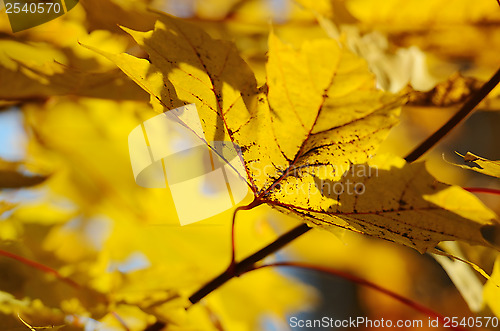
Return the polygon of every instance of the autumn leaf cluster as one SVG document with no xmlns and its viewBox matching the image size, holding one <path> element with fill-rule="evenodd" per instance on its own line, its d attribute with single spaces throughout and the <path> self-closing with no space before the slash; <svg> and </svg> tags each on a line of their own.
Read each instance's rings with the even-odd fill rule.
<svg viewBox="0 0 500 331">
<path fill-rule="evenodd" d="M 408 162 L 402 157 L 436 126 L 436 119 L 453 113 L 481 88 L 497 68 L 500 49 L 500 8 L 494 0 L 452 1 L 295 0 L 276 5 L 264 0 L 156 1 L 82 0 L 76 7 L 58 19 L 15 34 L 11 32 L 5 12 L 0 13 L 0 105 L 6 113 L 15 113 L 22 127 L 18 136 L 9 138 L 25 141 L 18 160 L 0 159 L 0 322 L 7 330 L 33 326 L 52 326 L 66 330 L 263 330 L 265 317 L 281 325 L 290 314 L 310 309 L 321 301 L 316 288 L 271 268 L 257 269 L 214 290 L 200 303 L 190 304 L 188 296 L 228 268 L 233 248 L 236 262 L 275 240 L 279 233 L 304 223 L 314 229 L 292 243 L 283 256 L 346 270 L 414 297 L 413 286 L 419 279 L 411 268 L 429 268 L 419 281 L 437 274 L 447 278 L 455 292 L 432 308 L 439 310 L 461 294 L 467 303 L 442 313 L 500 317 L 498 300 L 500 231 L 498 200 L 480 198 L 464 189 L 470 169 L 488 176 L 489 192 L 497 192 L 499 162 L 461 150 L 463 161 L 450 148 L 444 158 L 430 154 L 428 162 Z M 215 152 L 212 141 L 229 141 L 240 148 L 244 169 L 237 174 L 247 183 L 248 195 L 241 205 L 252 203 L 257 208 L 237 214 L 236 247 L 232 246 L 232 209 L 191 226 L 180 227 L 170 190 L 142 188 L 135 183 L 130 164 L 127 137 L 131 130 L 156 114 L 195 103 L 204 130 L 200 139 Z M 395 310 L 391 318 L 421 318 L 372 293 L 362 292 L 360 300 L 373 318 Z M 479 111 L 496 116 L 500 108 L 498 87 L 479 103 Z M 337 192 L 336 187 L 346 187 L 353 182 L 354 192 Z M 429 253 L 437 263 L 427 261 L 417 253 Z"/>
</svg>

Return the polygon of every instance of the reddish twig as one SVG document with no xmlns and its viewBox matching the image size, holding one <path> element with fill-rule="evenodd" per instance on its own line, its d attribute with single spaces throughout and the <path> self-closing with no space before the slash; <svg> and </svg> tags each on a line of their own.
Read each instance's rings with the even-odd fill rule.
<svg viewBox="0 0 500 331">
<path fill-rule="evenodd" d="M 425 306 L 378 285 L 367 280 L 333 268 L 320 266 L 299 262 L 277 262 L 264 265 L 258 266 L 250 270 L 249 271 L 272 267 L 292 267 L 310 270 L 319 272 L 334 276 L 340 277 L 357 284 L 367 287 L 384 294 L 417 311 L 430 317 L 437 318 L 443 323 L 446 321 L 444 316 Z M 459 327 L 450 327 L 451 329 L 465 331 L 466 329 Z"/>
<path fill-rule="evenodd" d="M 113 316 L 120 324 L 125 330 L 126 331 L 130 331 L 129 327 L 127 325 L 123 319 L 119 314 L 114 311 L 112 313 Z"/>
<path fill-rule="evenodd" d="M 472 193 L 480 193 L 491 194 L 500 195 L 500 190 L 496 189 L 486 188 L 472 188 L 466 187 L 462 189 Z"/>
<path fill-rule="evenodd" d="M 232 254 L 231 261 L 229 267 L 229 269 L 234 267 L 236 263 L 236 259 L 235 238 L 235 225 L 236 215 L 238 211 L 243 210 L 250 210 L 264 203 L 264 202 L 255 198 L 254 199 L 250 204 L 244 206 L 240 206 L 235 209 L 233 213 L 231 227 L 231 250 Z"/>
<path fill-rule="evenodd" d="M 311 229 L 304 223 L 303 223 L 279 237 L 275 241 L 239 262 L 234 264 L 233 267 L 228 269 L 210 281 L 192 295 L 188 300 L 193 304 L 198 302 L 213 291 L 224 284 L 231 279 L 253 268 L 255 264 L 264 258 L 272 254 Z"/>
<path fill-rule="evenodd" d="M 194 304 L 198 302 L 213 291 L 224 284 L 231 279 L 252 268 L 255 263 L 275 252 L 311 229 L 308 225 L 304 223 L 296 227 L 278 238 L 277 240 L 238 263 L 234 262 L 234 214 L 233 216 L 232 242 L 233 262 L 228 269 L 204 285 L 189 298 L 190 302 Z M 493 76 L 481 89 L 474 93 L 471 97 L 454 116 L 437 131 L 405 157 L 405 160 L 410 163 L 416 160 L 435 145 L 441 139 L 467 116 L 486 96 L 500 81 L 500 68 Z M 296 156 L 290 167 L 288 167 L 284 174 L 268 188 L 262 191 L 255 199 L 261 203 L 263 196 L 274 188 L 289 172 L 293 167 L 297 158 L 302 154 L 300 150 Z"/>
<path fill-rule="evenodd" d="M 44 265 L 39 263 L 17 255 L 0 249 L 0 255 L 13 259 L 22 263 L 29 266 L 39 270 L 45 273 L 52 274 L 57 278 L 76 288 L 80 288 L 80 285 L 68 278 L 62 275 L 56 270 Z"/>
</svg>

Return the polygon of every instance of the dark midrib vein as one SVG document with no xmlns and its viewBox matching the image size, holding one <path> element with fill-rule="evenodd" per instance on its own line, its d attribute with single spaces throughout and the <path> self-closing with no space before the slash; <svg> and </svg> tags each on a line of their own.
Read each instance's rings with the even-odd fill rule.
<svg viewBox="0 0 500 331">
<path fill-rule="evenodd" d="M 374 215 L 386 213 L 392 213 L 423 210 L 428 210 L 443 209 L 438 206 L 434 207 L 427 207 L 408 209 L 403 209 L 385 210 L 375 211 L 359 212 L 355 211 L 351 212 L 343 212 L 337 213 L 329 212 L 322 210 L 315 210 L 310 208 L 302 207 L 286 203 L 281 202 L 277 200 L 270 200 L 262 199 L 263 203 L 267 203 L 272 206 L 277 206 L 290 209 L 297 210 L 301 210 L 310 212 L 315 213 L 334 216 L 341 215 Z"/>
<path fill-rule="evenodd" d="M 346 228 L 334 223 L 327 221 L 304 212 L 298 211 L 301 210 L 331 216 L 339 216 L 337 217 L 345 216 L 352 218 L 359 222 L 365 223 L 369 225 L 397 235 L 403 237 L 400 232 L 398 232 L 392 229 L 364 219 L 359 219 L 354 216 L 361 215 L 368 215 L 377 216 L 391 220 L 395 221 L 399 223 L 431 233 L 433 233 L 454 238 L 454 235 L 423 227 L 410 223 L 402 222 L 401 219 L 394 218 L 387 215 L 386 214 L 402 212 L 418 212 L 436 210 L 442 209 L 438 207 L 420 208 L 401 210 L 387 211 L 373 212 L 339 213 L 327 213 L 310 210 L 302 208 L 292 207 L 294 208 L 284 207 L 291 211 L 307 217 L 313 218 L 323 224 L 338 226 L 344 228 Z M 414 239 L 423 240 L 414 237 L 410 237 Z"/>
</svg>

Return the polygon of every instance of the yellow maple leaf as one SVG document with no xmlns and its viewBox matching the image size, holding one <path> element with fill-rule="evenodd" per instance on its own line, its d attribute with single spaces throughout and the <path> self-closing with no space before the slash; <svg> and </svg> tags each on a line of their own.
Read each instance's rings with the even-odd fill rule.
<svg viewBox="0 0 500 331">
<path fill-rule="evenodd" d="M 0 85 L 7 87 L 0 91 L 0 105 L 21 104 L 29 138 L 28 157 L 46 166 L 53 174 L 44 183 L 43 199 L 16 207 L 0 225 L 0 238 L 7 248 L 54 268 L 84 286 L 78 291 L 17 261 L 1 259 L 2 268 L 15 276 L 1 279 L 0 284 L 12 294 L 0 293 L 0 325 L 15 325 L 6 315 L 18 308 L 26 326 L 70 323 L 69 328 L 150 329 L 187 330 L 258 330 L 263 312 L 282 316 L 312 301 L 308 289 L 272 270 L 261 270 L 234 280 L 210 295 L 203 304 L 186 309 L 188 295 L 226 267 L 230 254 L 230 210 L 191 227 L 177 227 L 176 213 L 169 191 L 146 190 L 135 185 L 128 163 L 127 134 L 153 113 L 145 101 L 149 95 L 154 108 L 160 112 L 191 103 L 197 104 L 206 142 L 229 139 L 241 147 L 245 170 L 238 175 L 246 179 L 256 201 L 269 205 L 246 213 L 239 219 L 236 256 L 243 257 L 276 238 L 266 228 L 268 206 L 296 216 L 308 225 L 329 230 L 345 229 L 409 246 L 423 252 L 430 250 L 441 240 L 461 240 L 474 244 L 499 243 L 482 230 L 499 230 L 495 215 L 464 190 L 437 182 L 421 164 L 409 165 L 397 157 L 372 157 L 398 119 L 402 99 L 378 89 L 365 61 L 335 40 L 321 39 L 298 43 L 303 36 L 318 35 L 318 27 L 307 30 L 312 18 L 275 28 L 278 36 L 289 36 L 292 44 L 286 44 L 273 34 L 269 35 L 267 63 L 263 64 L 269 5 L 268 1 L 193 1 L 200 17 L 219 18 L 231 13 L 231 23 L 221 23 L 217 31 L 227 39 L 239 38 L 238 31 L 247 38 L 241 45 L 247 53 L 259 54 L 263 74 L 258 76 L 232 43 L 213 39 L 205 32 L 213 21 L 200 28 L 165 15 L 153 26 L 157 15 L 144 9 L 152 1 L 87 0 L 63 18 L 0 41 Z M 491 35 L 494 45 L 484 53 L 484 62 L 494 59 L 497 32 L 487 27 L 488 35 L 476 38 L 482 18 L 495 26 L 495 14 L 487 15 L 481 10 L 456 16 L 454 11 L 436 15 L 446 23 L 469 22 L 458 30 L 479 46 Z M 333 22 L 355 22 L 342 1 L 296 1 L 328 13 Z M 377 279 L 387 281 L 387 273 L 404 273 L 402 259 L 390 258 L 382 271 L 375 256 L 388 254 L 385 250 L 372 251 L 366 269 L 377 272 Z M 482 57 L 476 50 L 456 43 L 456 33 L 439 26 L 440 36 L 451 35 L 449 54 Z M 429 3 L 423 3 L 424 16 L 415 18 L 420 28 L 434 26 Z M 389 32 L 401 38 L 405 18 L 415 14 L 405 10 Z M 121 70 L 77 44 L 77 40 L 113 61 Z M 22 181 L 16 168 L 0 179 Z M 131 35 L 144 51 L 124 40 L 124 30 Z M 366 27 L 370 18 L 349 7 Z M 336 193 L 336 187 L 353 188 L 352 193 Z M 237 24 L 257 22 L 245 32 Z M 57 29 L 65 32 L 58 38 L 46 33 Z M 413 287 L 401 281 L 395 288 Z M 232 14 L 233 6 L 245 9 Z M 49 102 L 28 102 L 41 98 Z M 468 7 L 462 0 L 457 8 Z M 129 26 L 121 30 L 116 23 Z M 411 38 L 421 38 L 410 31 Z M 489 303 L 496 297 L 489 293 Z"/>
<path fill-rule="evenodd" d="M 368 165 L 353 165 L 341 181 L 325 181 L 313 176 L 289 177 L 282 181 L 280 190 L 276 190 L 269 198 L 274 206 L 285 211 L 290 211 L 303 217 L 311 223 L 324 228 L 335 225 L 409 246 L 423 252 L 433 248 L 439 241 L 454 240 L 462 240 L 473 244 L 488 245 L 481 232 L 482 227 L 489 224 L 497 224 L 494 220 L 496 215 L 471 194 L 457 187 L 445 185 L 436 181 L 426 170 L 424 164 L 405 164 L 404 160 L 383 155 L 369 161 Z"/>
<path fill-rule="evenodd" d="M 267 86 L 257 90 L 252 73 L 231 45 L 211 38 L 199 28 L 169 16 L 163 16 L 153 31 L 141 32 L 127 30 L 150 56 L 150 62 L 125 55 L 114 55 L 102 52 L 151 94 L 159 110 L 187 103 L 199 104 L 199 114 L 203 121 L 206 141 L 230 139 L 241 147 L 247 173 L 239 175 L 247 178 L 257 200 L 300 215 L 311 224 L 340 226 L 410 246 L 424 252 L 442 240 L 460 240 L 486 245 L 479 228 L 486 224 L 495 224 L 494 215 L 471 196 L 457 188 L 448 189 L 435 183 L 430 176 L 419 178 L 425 174 L 413 167 L 404 167 L 398 160 L 378 165 L 389 172 L 383 178 L 399 178 L 392 184 L 398 187 L 393 196 L 384 193 L 382 181 L 370 180 L 370 193 L 359 198 L 363 203 L 358 205 L 356 194 L 340 196 L 325 195 L 317 181 L 337 182 L 352 163 L 360 164 L 368 161 L 388 132 L 396 123 L 401 100 L 375 88 L 374 80 L 364 61 L 340 46 L 333 40 L 313 41 L 296 50 L 282 43 L 272 33 L 269 40 L 269 58 L 267 66 Z M 476 213 L 465 212 L 453 205 L 454 198 L 458 201 L 469 201 Z M 416 186 L 413 194 L 404 188 Z M 408 193 L 408 200 L 396 199 Z M 424 192 L 418 185 L 425 185 L 428 189 Z M 422 220 L 421 209 L 426 211 Z"/>
</svg>

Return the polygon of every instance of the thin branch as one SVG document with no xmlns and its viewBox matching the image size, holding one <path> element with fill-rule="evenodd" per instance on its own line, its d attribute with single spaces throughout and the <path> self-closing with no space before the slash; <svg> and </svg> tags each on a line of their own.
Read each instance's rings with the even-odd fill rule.
<svg viewBox="0 0 500 331">
<path fill-rule="evenodd" d="M 462 189 L 472 193 L 482 193 L 489 194 L 500 195 L 500 190 L 496 189 L 486 188 L 472 188 L 466 187 Z"/>
<path fill-rule="evenodd" d="M 298 226 L 281 236 L 275 241 L 238 263 L 234 262 L 234 219 L 235 215 L 233 215 L 232 243 L 233 257 L 233 262 L 228 269 L 207 283 L 190 297 L 189 300 L 193 305 L 198 302 L 213 291 L 224 284 L 231 279 L 238 276 L 254 267 L 254 264 L 285 246 L 311 229 L 308 225 L 304 223 Z M 500 68 L 492 78 L 465 103 L 456 115 L 455 115 L 437 131 L 413 151 L 405 158 L 407 162 L 412 162 L 416 160 L 433 146 L 472 111 L 500 81 Z M 260 199 L 263 194 L 255 198 L 261 203 Z"/>
<path fill-rule="evenodd" d="M 130 329 L 127 325 L 123 319 L 117 312 L 113 311 L 112 314 L 112 315 L 119 323 L 125 330 L 126 331 L 130 331 Z"/>
<path fill-rule="evenodd" d="M 271 267 L 292 267 L 315 271 L 327 274 L 333 276 L 340 277 L 363 286 L 370 288 L 386 295 L 413 309 L 422 313 L 430 317 L 437 318 L 444 324 L 445 320 L 444 316 L 423 305 L 402 296 L 367 280 L 342 271 L 332 268 L 320 266 L 299 262 L 277 262 L 256 267 L 248 271 L 251 271 Z M 460 330 L 467 330 L 460 327 L 455 327 L 450 326 L 451 329 Z"/>
<path fill-rule="evenodd" d="M 281 236 L 270 244 L 239 262 L 234 264 L 233 268 L 229 268 L 224 272 L 210 281 L 199 290 L 192 295 L 188 300 L 193 304 L 198 302 L 213 291 L 224 284 L 229 280 L 240 275 L 245 272 L 253 268 L 254 264 L 273 253 L 277 251 L 292 241 L 312 229 L 307 224 L 303 223 Z"/>
<path fill-rule="evenodd" d="M 81 286 L 72 280 L 62 275 L 56 270 L 44 265 L 39 263 L 20 256 L 0 249 L 0 255 L 16 260 L 24 264 L 39 270 L 45 273 L 52 274 L 57 278 L 76 288 L 80 288 Z"/>
<path fill-rule="evenodd" d="M 470 114 L 471 114 L 474 109 L 488 94 L 500 81 L 500 68 L 492 77 L 489 81 L 485 83 L 482 87 L 469 98 L 455 115 L 439 129 L 405 157 L 406 161 L 411 163 L 419 158 L 429 150 Z"/>
</svg>

